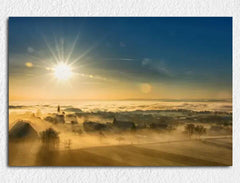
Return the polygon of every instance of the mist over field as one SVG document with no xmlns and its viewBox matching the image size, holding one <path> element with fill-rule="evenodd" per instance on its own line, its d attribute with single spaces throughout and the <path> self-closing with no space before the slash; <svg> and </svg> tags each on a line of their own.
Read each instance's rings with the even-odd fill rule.
<svg viewBox="0 0 240 183">
<path fill-rule="evenodd" d="M 232 105 L 230 101 L 165 101 L 147 100 L 145 101 L 78 101 L 74 102 L 70 101 L 60 102 L 13 102 L 9 103 L 9 165 L 18 166 L 54 166 L 61 165 L 70 166 L 81 165 L 86 166 L 97 165 L 101 166 L 105 165 L 122 166 L 130 165 L 133 166 L 153 166 L 170 165 L 174 166 L 189 165 L 231 165 L 232 123 Z M 53 130 L 52 133 L 48 133 L 47 140 L 43 132 L 48 132 L 49 128 Z M 51 142 L 56 137 L 57 141 Z M 58 104 L 60 109 L 57 111 Z"/>
<path fill-rule="evenodd" d="M 117 100 L 115 101 L 57 101 L 45 101 L 41 102 L 27 101 L 14 101 L 9 104 L 9 108 L 10 112 L 15 111 L 21 112 L 40 109 L 44 112 L 56 112 L 56 106 L 61 104 L 62 109 L 66 110 L 70 112 L 77 112 L 81 111 L 88 112 L 96 112 L 100 111 L 111 112 L 119 112 L 141 110 L 145 111 L 150 110 L 171 110 L 182 109 L 198 111 L 213 111 L 232 112 L 232 105 L 231 100 L 195 100 L 197 101 L 192 100 L 188 101 L 180 100 L 181 101 L 173 100 Z"/>
<path fill-rule="evenodd" d="M 232 165 L 232 17 L 85 17 L 9 17 L 9 24 L 8 56 L 9 62 L 9 127 L 8 131 L 9 149 L 9 166 L 15 166 L 227 166 Z"/>
</svg>

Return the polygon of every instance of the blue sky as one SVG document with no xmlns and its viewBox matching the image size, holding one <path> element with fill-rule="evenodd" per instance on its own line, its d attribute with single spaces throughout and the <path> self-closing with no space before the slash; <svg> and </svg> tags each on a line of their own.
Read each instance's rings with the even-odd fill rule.
<svg viewBox="0 0 240 183">
<path fill-rule="evenodd" d="M 204 93 L 202 98 L 212 98 L 217 95 L 220 90 L 222 97 L 231 98 L 232 82 L 232 18 L 228 17 L 190 18 L 171 18 L 157 17 L 147 18 L 142 17 L 128 18 L 124 17 L 94 18 L 22 18 L 9 18 L 9 58 L 10 90 L 13 82 L 19 83 L 23 76 L 41 75 L 47 71 L 41 68 L 41 60 L 44 60 L 44 69 L 48 62 L 54 62 L 53 56 L 49 48 L 53 49 L 56 54 L 58 44 L 63 45 L 62 51 L 64 56 L 60 59 L 65 59 L 74 46 L 70 61 L 74 61 L 75 72 L 95 76 L 95 78 L 105 78 L 120 83 L 118 90 L 126 90 L 127 86 L 138 85 L 142 83 L 149 84 L 152 89 L 148 94 L 132 94 L 128 96 L 131 98 L 137 96 L 140 98 L 169 98 L 201 98 L 201 92 Z M 99 80 L 95 81 L 91 78 L 85 78 L 85 82 L 81 81 L 82 85 L 86 87 L 91 84 L 99 85 L 100 88 L 110 86 L 111 84 Z M 182 95 L 176 94 L 172 91 L 172 95 L 158 95 L 156 90 L 162 87 L 164 92 L 172 89 L 181 91 Z M 26 81 L 18 90 L 22 90 L 32 84 L 33 80 L 30 82 Z M 194 88 L 198 90 L 198 95 L 189 95 L 188 89 L 194 92 Z M 24 65 L 25 62 L 31 62 L 35 67 L 29 68 Z M 104 98 L 103 93 L 100 98 Z M 115 96 L 117 99 L 122 97 Z"/>
</svg>

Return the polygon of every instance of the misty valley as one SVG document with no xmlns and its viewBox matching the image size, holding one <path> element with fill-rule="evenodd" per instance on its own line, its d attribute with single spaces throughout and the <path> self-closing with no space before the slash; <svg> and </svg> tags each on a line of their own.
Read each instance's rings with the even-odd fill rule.
<svg viewBox="0 0 240 183">
<path fill-rule="evenodd" d="M 14 166 L 192 166 L 226 166 L 232 164 L 232 107 L 230 102 L 222 101 L 200 101 L 196 102 L 188 101 L 108 101 L 92 102 L 60 102 L 39 104 L 23 102 L 13 103 L 9 104 L 9 165 Z"/>
</svg>

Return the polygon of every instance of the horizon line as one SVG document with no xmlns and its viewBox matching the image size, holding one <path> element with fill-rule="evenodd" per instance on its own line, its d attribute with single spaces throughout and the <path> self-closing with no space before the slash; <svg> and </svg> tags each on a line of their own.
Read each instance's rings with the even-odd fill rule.
<svg viewBox="0 0 240 183">
<path fill-rule="evenodd" d="M 180 99 L 168 98 L 164 99 L 158 98 L 146 98 L 148 99 L 142 98 L 126 98 L 124 99 L 37 99 L 22 99 L 12 100 L 8 100 L 8 102 L 21 101 L 39 101 L 37 100 L 46 101 L 152 101 L 156 100 L 163 101 L 232 101 L 232 98 L 197 98 L 193 99 L 185 98 Z"/>
</svg>

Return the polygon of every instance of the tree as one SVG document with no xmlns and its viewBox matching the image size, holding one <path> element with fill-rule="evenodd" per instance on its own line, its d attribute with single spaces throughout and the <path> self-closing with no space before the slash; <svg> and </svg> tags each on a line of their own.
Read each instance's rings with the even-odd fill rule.
<svg viewBox="0 0 240 183">
<path fill-rule="evenodd" d="M 194 124 L 188 124 L 186 125 L 185 126 L 185 131 L 188 135 L 190 139 L 191 137 L 192 136 L 194 132 L 195 126 Z"/>
<path fill-rule="evenodd" d="M 58 132 L 57 132 L 53 129 L 52 128 L 48 128 L 47 130 L 41 132 L 40 134 L 41 140 L 43 144 L 49 146 L 47 147 L 51 147 L 55 148 L 56 144 L 57 146 L 59 142 L 59 139 Z"/>
<path fill-rule="evenodd" d="M 198 134 L 200 140 L 201 135 L 206 134 L 206 128 L 201 125 L 197 125 L 194 130 L 196 134 Z"/>
<path fill-rule="evenodd" d="M 49 128 L 44 131 L 41 132 L 40 135 L 42 143 L 36 156 L 36 164 L 40 165 L 41 166 L 52 166 L 54 165 L 59 153 L 60 152 L 56 149 L 58 144 L 59 144 L 59 139 L 58 132 L 51 128 Z"/>
</svg>

